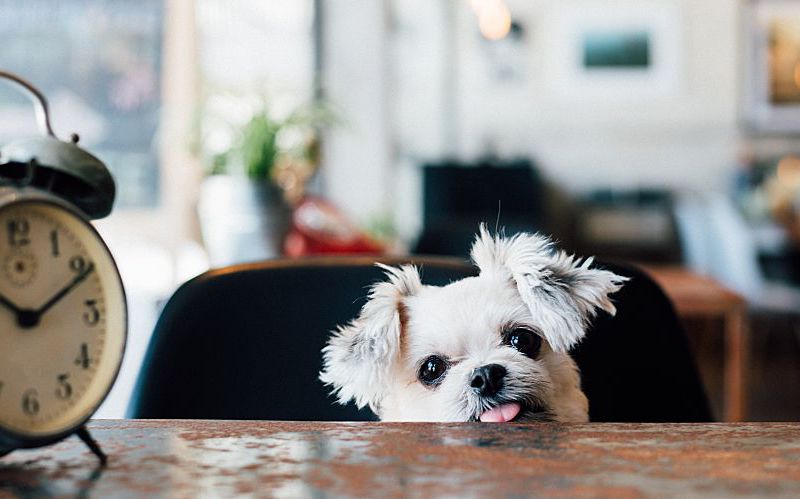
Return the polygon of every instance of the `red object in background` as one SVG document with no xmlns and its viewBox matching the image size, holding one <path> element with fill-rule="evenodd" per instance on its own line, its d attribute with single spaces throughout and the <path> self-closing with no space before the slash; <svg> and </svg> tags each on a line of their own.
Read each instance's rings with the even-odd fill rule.
<svg viewBox="0 0 800 499">
<path fill-rule="evenodd" d="M 312 197 L 305 197 L 295 208 L 292 214 L 291 228 L 284 242 L 284 253 L 290 257 L 330 254 L 380 254 L 386 252 L 386 246 L 374 240 L 351 224 L 338 208 L 323 199 Z"/>
</svg>

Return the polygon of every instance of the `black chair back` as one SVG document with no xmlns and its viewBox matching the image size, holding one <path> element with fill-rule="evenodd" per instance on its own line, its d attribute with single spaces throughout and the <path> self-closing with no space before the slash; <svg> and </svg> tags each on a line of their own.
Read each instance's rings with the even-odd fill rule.
<svg viewBox="0 0 800 499">
<path fill-rule="evenodd" d="M 424 254 L 449 255 L 466 257 L 478 225 L 483 222 L 493 226 L 498 220 L 509 234 L 522 231 L 533 232 L 545 229 L 544 194 L 544 185 L 537 170 L 530 161 L 522 159 L 510 161 L 484 161 L 473 164 L 451 163 L 428 164 L 423 166 L 423 195 L 424 205 L 423 228 L 414 248 L 415 253 Z"/>
<path fill-rule="evenodd" d="M 278 260 L 213 270 L 191 280 L 178 289 L 166 305 L 155 328 L 129 409 L 129 418 L 244 419 L 343 421 L 375 420 L 371 412 L 337 404 L 317 377 L 321 367 L 321 351 L 332 329 L 354 318 L 364 304 L 369 285 L 383 279 L 383 271 L 373 265 L 373 260 L 364 256 L 299 260 Z M 668 299 L 654 282 L 635 268 L 601 265 L 610 270 L 632 278 L 614 298 L 619 311 L 614 318 L 602 313 L 574 354 L 583 374 L 583 388 L 589 400 L 592 421 L 706 421 L 711 420 L 705 396 L 683 331 Z M 380 258 L 386 264 L 415 263 L 421 267 L 423 283 L 440 285 L 475 274 L 476 269 L 461 259 L 422 257 L 418 258 Z"/>
</svg>

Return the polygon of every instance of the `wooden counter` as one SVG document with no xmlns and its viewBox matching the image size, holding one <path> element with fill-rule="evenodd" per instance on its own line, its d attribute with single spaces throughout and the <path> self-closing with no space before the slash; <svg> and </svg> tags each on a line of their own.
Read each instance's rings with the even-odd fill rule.
<svg viewBox="0 0 800 499">
<path fill-rule="evenodd" d="M 209 421 L 120 421 L 96 421 L 89 427 L 111 459 L 107 468 L 98 468 L 96 458 L 74 437 L 51 448 L 13 452 L 0 460 L 0 497 L 11 495 L 34 497 L 66 496 L 127 497 L 223 497 L 243 495 L 297 497 L 349 496 L 409 497 L 429 496 L 472 497 L 541 495 L 637 497 L 644 496 L 800 496 L 800 424 L 628 424 L 534 425 L 469 423 L 445 424 L 319 423 Z"/>
</svg>

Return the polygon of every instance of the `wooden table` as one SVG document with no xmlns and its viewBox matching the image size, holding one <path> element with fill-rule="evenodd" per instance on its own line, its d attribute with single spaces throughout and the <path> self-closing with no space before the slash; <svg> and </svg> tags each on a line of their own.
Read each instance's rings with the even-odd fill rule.
<svg viewBox="0 0 800 499">
<path fill-rule="evenodd" d="M 800 423 L 688 424 L 540 424 L 536 425 L 461 423 L 452 424 L 318 423 L 202 421 L 121 421 L 96 421 L 89 427 L 111 458 L 107 469 L 98 468 L 96 460 L 75 437 L 48 449 L 16 451 L 0 460 L 0 496 L 192 497 L 263 496 L 307 497 L 346 496 L 416 497 L 423 496 L 478 497 L 539 495 L 636 497 L 643 496 L 800 496 Z"/>
<path fill-rule="evenodd" d="M 722 319 L 725 343 L 723 387 L 724 420 L 728 422 L 737 422 L 746 420 L 748 355 L 749 349 L 748 329 L 746 322 L 747 303 L 743 297 L 725 287 L 713 279 L 695 273 L 682 266 L 664 266 L 642 265 L 643 269 L 661 286 L 672 301 L 679 316 L 683 318 L 701 318 Z"/>
</svg>

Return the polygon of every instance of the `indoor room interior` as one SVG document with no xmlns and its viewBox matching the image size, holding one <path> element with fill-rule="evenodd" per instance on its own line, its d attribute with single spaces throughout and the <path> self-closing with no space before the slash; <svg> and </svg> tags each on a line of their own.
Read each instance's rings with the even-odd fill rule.
<svg viewBox="0 0 800 499">
<path fill-rule="evenodd" d="M 750 418 L 792 420 L 800 417 L 800 262 L 798 256 L 800 173 L 799 10 L 790 3 L 692 2 L 507 2 L 506 12 L 479 14 L 474 1 L 295 2 L 170 0 L 139 2 L 9 2 L 2 6 L 3 31 L 12 40 L 0 56 L 0 66 L 35 81 L 49 97 L 55 133 L 79 133 L 83 144 L 107 162 L 116 177 L 119 192 L 114 215 L 97 223 L 120 267 L 130 304 L 130 339 L 122 375 L 100 415 L 121 418 L 160 308 L 181 283 L 210 268 L 280 256 L 291 205 L 278 199 L 264 209 L 247 183 L 253 179 L 232 152 L 250 120 L 261 112 L 278 126 L 294 113 L 299 123 L 284 138 L 289 141 L 318 140 L 318 154 L 295 182 L 331 204 L 353 229 L 379 242 L 383 252 L 466 255 L 479 223 L 551 234 L 561 246 L 582 255 L 685 268 L 711 278 L 746 300 L 750 339 Z M 723 340 L 718 319 L 687 318 L 711 396 L 721 388 Z M 29 102 L 15 88 L 2 88 L 0 135 L 6 140 L 37 132 Z"/>
<path fill-rule="evenodd" d="M 275 261 L 316 261 L 348 255 L 395 263 L 412 255 L 466 260 L 481 223 L 497 234 L 540 233 L 571 254 L 638 269 L 660 286 L 685 332 L 714 421 L 800 421 L 800 2 L 785 0 L 143 0 L 0 0 L 1 68 L 32 82 L 47 98 L 54 134 L 63 140 L 77 133 L 80 145 L 102 160 L 117 182 L 113 214 L 93 222 L 117 263 L 127 299 L 128 337 L 120 374 L 94 418 L 117 419 L 138 415 L 135 400 L 153 353 L 156 325 L 180 287 L 205 272 Z M 0 145 L 41 132 L 29 97 L 0 80 Z M 364 298 L 380 273 L 377 269 L 358 286 Z M 641 357 L 660 356 L 643 342 Z M 264 308 L 281 302 L 264 295 Z M 309 321 L 300 311 L 298 331 Z M 308 302 L 308 316 L 321 305 Z"/>
</svg>

